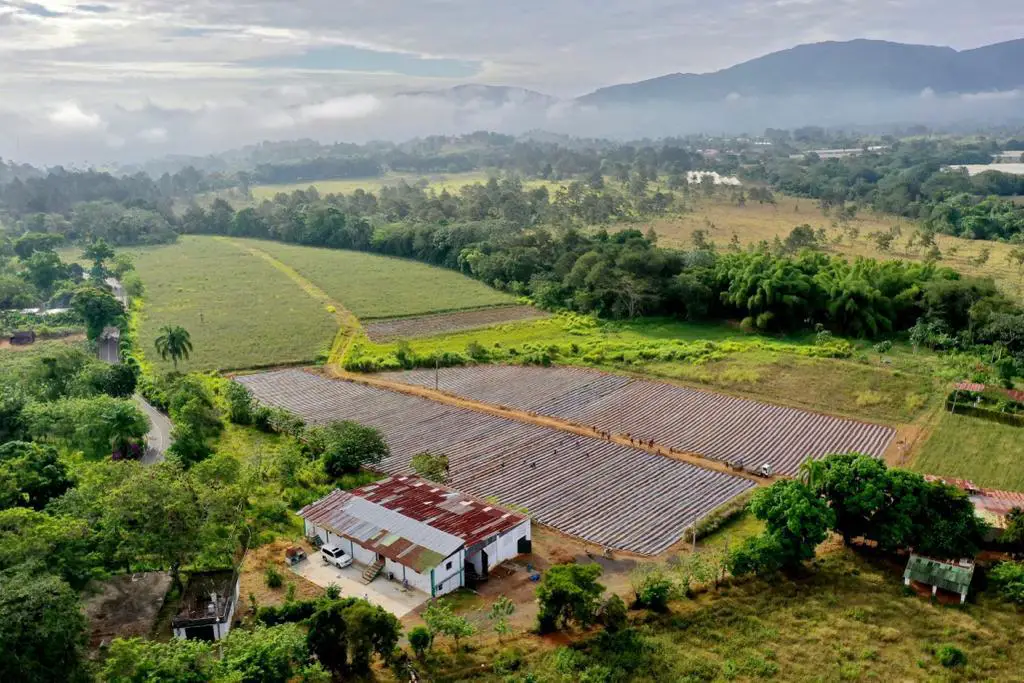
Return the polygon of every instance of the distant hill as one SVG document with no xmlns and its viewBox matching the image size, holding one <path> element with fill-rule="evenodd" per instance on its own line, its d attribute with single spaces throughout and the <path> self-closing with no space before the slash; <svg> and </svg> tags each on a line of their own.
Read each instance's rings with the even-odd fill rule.
<svg viewBox="0 0 1024 683">
<path fill-rule="evenodd" d="M 732 96 L 781 96 L 834 91 L 883 91 L 893 93 L 919 93 L 929 88 L 938 93 L 975 93 L 1024 87 L 1024 38 L 971 50 L 957 51 L 951 48 L 915 45 L 861 39 L 845 42 L 827 42 L 803 45 L 771 54 L 716 72 L 704 74 L 674 74 L 635 83 L 606 87 L 578 99 L 579 103 L 588 105 L 631 104 L 654 101 L 665 101 L 685 103 L 716 101 Z"/>
<path fill-rule="evenodd" d="M 493 107 L 508 105 L 523 105 L 542 108 L 553 105 L 557 102 L 556 98 L 531 90 L 523 88 L 500 86 L 467 84 L 436 91 L 420 91 L 401 93 L 408 97 L 428 97 L 442 100 L 461 106 L 476 104 L 481 104 Z"/>
</svg>

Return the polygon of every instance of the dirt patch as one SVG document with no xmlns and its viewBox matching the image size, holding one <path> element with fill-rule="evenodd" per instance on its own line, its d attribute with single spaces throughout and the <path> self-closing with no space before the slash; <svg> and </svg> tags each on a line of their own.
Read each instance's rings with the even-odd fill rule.
<svg viewBox="0 0 1024 683">
<path fill-rule="evenodd" d="M 324 595 L 324 589 L 289 570 L 284 561 L 286 549 L 294 545 L 304 547 L 308 555 L 315 555 L 314 549 L 305 542 L 297 542 L 285 539 L 279 539 L 271 543 L 249 551 L 244 558 L 240 571 L 239 608 L 237 613 L 247 617 L 251 612 L 251 602 L 250 595 L 254 595 L 258 606 L 278 606 L 285 602 L 289 583 L 295 584 L 295 599 L 300 600 L 314 599 Z M 266 569 L 271 566 L 275 567 L 283 577 L 282 587 L 269 589 L 266 582 Z"/>
<path fill-rule="evenodd" d="M 115 638 L 148 637 L 153 631 L 161 608 L 171 585 L 171 576 L 163 571 L 116 576 L 106 581 L 93 583 L 86 589 L 93 594 L 85 600 L 83 610 L 89 624 L 89 644 L 92 649 Z"/>
<path fill-rule="evenodd" d="M 548 314 L 531 306 L 504 306 L 465 311 L 372 321 L 364 322 L 365 331 L 372 341 L 382 343 L 407 338 L 430 336 L 485 327 L 496 324 L 548 317 Z"/>
</svg>

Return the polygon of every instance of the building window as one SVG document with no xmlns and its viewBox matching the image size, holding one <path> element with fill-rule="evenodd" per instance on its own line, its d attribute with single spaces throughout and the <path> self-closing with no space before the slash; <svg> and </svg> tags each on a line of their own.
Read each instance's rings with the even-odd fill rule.
<svg viewBox="0 0 1024 683">
<path fill-rule="evenodd" d="M 446 565 L 446 570 L 451 570 L 452 566 L 452 563 L 450 562 L 449 561 Z"/>
</svg>

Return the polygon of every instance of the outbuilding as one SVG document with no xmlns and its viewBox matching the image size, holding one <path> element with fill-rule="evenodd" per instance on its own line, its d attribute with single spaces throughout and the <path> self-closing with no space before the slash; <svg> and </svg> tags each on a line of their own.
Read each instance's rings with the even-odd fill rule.
<svg viewBox="0 0 1024 683">
<path fill-rule="evenodd" d="M 32 330 L 19 330 L 13 332 L 9 340 L 12 345 L 32 345 L 36 340 L 36 333 Z"/>
<path fill-rule="evenodd" d="M 379 573 L 435 597 L 446 594 L 486 576 L 491 568 L 519 554 L 531 552 L 531 526 L 529 517 L 417 477 L 399 475 L 347 492 L 338 490 L 299 511 L 308 537 L 318 537 L 322 543 L 338 545 L 352 556 L 355 562 L 368 567 L 363 576 L 371 580 Z"/>
<path fill-rule="evenodd" d="M 965 603 L 974 572 L 974 563 L 969 560 L 962 560 L 957 563 L 942 561 L 911 553 L 904 575 L 905 585 L 909 586 L 913 583 L 923 584 L 932 588 L 932 596 L 936 595 L 939 589 L 959 595 L 961 604 Z"/>
<path fill-rule="evenodd" d="M 179 609 L 172 621 L 173 633 L 177 638 L 216 641 L 225 637 L 230 630 L 238 600 L 239 582 L 237 573 L 231 570 L 196 573 L 191 575 L 182 596 Z"/>
</svg>

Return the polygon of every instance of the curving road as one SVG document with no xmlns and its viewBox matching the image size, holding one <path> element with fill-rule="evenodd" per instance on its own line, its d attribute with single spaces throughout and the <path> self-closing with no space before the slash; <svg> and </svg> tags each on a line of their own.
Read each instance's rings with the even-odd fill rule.
<svg viewBox="0 0 1024 683">
<path fill-rule="evenodd" d="M 166 451 L 172 443 L 171 433 L 172 425 L 170 419 L 147 402 L 140 396 L 135 396 L 135 400 L 150 421 L 150 430 L 146 436 L 147 446 L 146 451 L 141 460 L 142 464 L 149 465 L 164 461 Z"/>
</svg>

